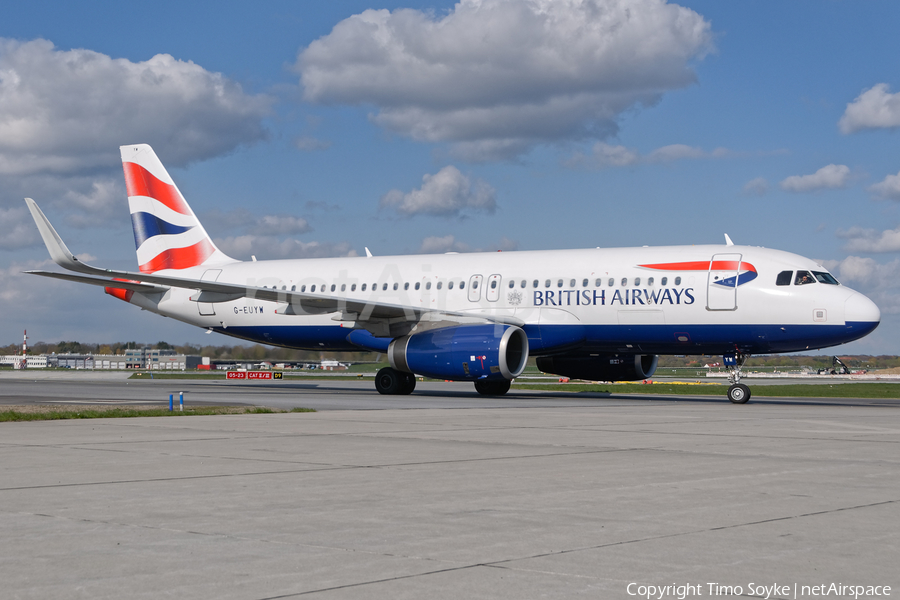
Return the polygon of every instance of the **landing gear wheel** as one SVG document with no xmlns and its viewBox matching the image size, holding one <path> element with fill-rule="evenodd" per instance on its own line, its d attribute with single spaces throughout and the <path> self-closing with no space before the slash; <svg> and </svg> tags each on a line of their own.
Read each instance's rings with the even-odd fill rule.
<svg viewBox="0 0 900 600">
<path fill-rule="evenodd" d="M 394 395 L 402 393 L 404 382 L 403 373 L 389 367 L 385 367 L 378 371 L 376 375 L 375 382 L 376 390 L 381 394 L 390 395 Z"/>
<path fill-rule="evenodd" d="M 493 396 L 500 396 L 504 395 L 509 391 L 511 384 L 511 380 L 500 380 L 498 381 L 476 381 L 474 385 L 477 392 L 482 395 Z"/>
<path fill-rule="evenodd" d="M 414 374 L 408 373 L 400 372 L 401 382 L 402 382 L 401 389 L 398 393 L 403 395 L 407 395 L 412 393 L 416 386 L 416 378 Z"/>
<path fill-rule="evenodd" d="M 747 403 L 751 396 L 751 393 L 749 387 L 743 384 L 735 384 L 730 387 L 727 394 L 730 401 L 735 404 L 742 404 Z"/>
</svg>

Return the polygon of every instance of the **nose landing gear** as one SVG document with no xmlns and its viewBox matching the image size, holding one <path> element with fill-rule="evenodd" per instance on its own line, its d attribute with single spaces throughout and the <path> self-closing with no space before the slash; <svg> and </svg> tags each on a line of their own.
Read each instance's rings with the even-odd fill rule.
<svg viewBox="0 0 900 600">
<path fill-rule="evenodd" d="M 728 398 L 732 403 L 741 404 L 747 403 L 751 396 L 751 392 L 748 386 L 740 383 L 742 367 L 749 355 L 736 351 L 734 354 L 724 354 L 724 363 L 729 372 L 728 378 L 731 385 L 728 390 L 727 394 Z"/>
</svg>

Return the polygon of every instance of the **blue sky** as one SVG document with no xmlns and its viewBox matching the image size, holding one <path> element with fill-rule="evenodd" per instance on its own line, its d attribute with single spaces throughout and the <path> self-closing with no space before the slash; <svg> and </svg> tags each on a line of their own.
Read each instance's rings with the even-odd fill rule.
<svg viewBox="0 0 900 600">
<path fill-rule="evenodd" d="M 239 259 L 363 254 L 365 245 L 378 254 L 448 251 L 719 243 L 726 231 L 736 243 L 780 248 L 823 261 L 843 283 L 870 295 L 882 308 L 883 323 L 874 334 L 839 350 L 847 353 L 900 354 L 900 62 L 900 4 L 888 1 L 663 2 L 646 0 L 608 2 L 471 0 L 458 5 L 451 2 L 301 2 L 93 3 L 33 2 L 4 7 L 0 35 L 0 341 L 13 344 L 27 327 L 33 340 L 231 342 L 135 309 L 92 288 L 20 275 L 24 269 L 48 267 L 45 253 L 21 197 L 35 197 L 73 251 L 107 267 L 135 269 L 135 254 L 117 149 L 120 144 L 150 142 L 219 246 Z"/>
</svg>

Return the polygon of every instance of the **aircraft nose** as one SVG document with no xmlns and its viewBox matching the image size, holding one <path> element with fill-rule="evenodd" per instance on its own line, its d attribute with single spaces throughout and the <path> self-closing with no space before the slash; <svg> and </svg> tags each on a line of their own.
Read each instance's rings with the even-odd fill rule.
<svg viewBox="0 0 900 600">
<path fill-rule="evenodd" d="M 850 323 L 864 323 L 872 325 L 872 330 L 880 321 L 880 310 L 874 302 L 864 295 L 856 292 L 845 301 L 845 322 Z"/>
</svg>

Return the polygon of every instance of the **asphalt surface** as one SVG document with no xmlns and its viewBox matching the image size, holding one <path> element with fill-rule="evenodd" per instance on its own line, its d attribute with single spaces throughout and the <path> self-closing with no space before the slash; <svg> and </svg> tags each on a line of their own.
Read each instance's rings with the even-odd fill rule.
<svg viewBox="0 0 900 600">
<path fill-rule="evenodd" d="M 250 382 L 237 380 L 215 379 L 211 380 L 129 379 L 129 372 L 48 372 L 0 373 L 0 405 L 54 404 L 92 404 L 125 405 L 132 404 L 168 406 L 169 394 L 174 394 L 177 404 L 179 392 L 184 392 L 185 404 L 262 406 L 282 410 L 303 407 L 319 410 L 370 410 L 443 408 L 450 409 L 473 408 L 546 408 L 607 406 L 613 403 L 655 402 L 728 403 L 723 391 L 712 391 L 706 396 L 641 394 L 638 386 L 634 386 L 634 393 L 622 394 L 579 393 L 526 390 L 513 390 L 504 397 L 494 398 L 477 395 L 471 382 L 419 382 L 414 393 L 408 396 L 384 396 L 375 392 L 372 379 L 351 380 L 343 379 L 289 379 Z M 763 382 L 746 381 L 753 392 L 752 403 L 847 405 L 856 406 L 900 406 L 900 383 L 896 384 L 898 392 L 896 398 L 882 399 L 765 397 L 766 385 L 792 383 L 792 380 L 767 380 Z"/>
<path fill-rule="evenodd" d="M 897 401 L 760 398 L 738 407 L 719 397 L 585 397 L 571 394 L 517 393 L 502 399 L 484 399 L 462 384 L 427 384 L 410 397 L 379 397 L 368 381 L 252 384 L 135 382 L 112 378 L 24 380 L 0 377 L 0 398 L 6 405 L 33 402 L 168 402 L 168 392 L 186 389 L 186 401 L 322 407 L 321 412 L 0 423 L 0 598 L 510 598 L 636 598 L 640 585 L 693 585 L 685 597 L 765 596 L 757 586 L 801 587 L 833 584 L 900 587 L 897 564 L 900 547 L 900 418 Z M 662 598 L 678 598 L 677 587 Z"/>
</svg>

